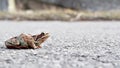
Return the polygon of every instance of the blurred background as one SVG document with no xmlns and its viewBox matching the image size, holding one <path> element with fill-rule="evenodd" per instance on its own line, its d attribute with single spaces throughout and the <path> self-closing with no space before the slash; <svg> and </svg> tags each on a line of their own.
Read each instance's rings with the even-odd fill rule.
<svg viewBox="0 0 120 68">
<path fill-rule="evenodd" d="M 0 19 L 3 20 L 57 20 L 68 21 L 72 21 L 89 20 L 120 20 L 120 10 L 119 12 L 120 6 L 120 0 L 0 0 Z"/>
</svg>

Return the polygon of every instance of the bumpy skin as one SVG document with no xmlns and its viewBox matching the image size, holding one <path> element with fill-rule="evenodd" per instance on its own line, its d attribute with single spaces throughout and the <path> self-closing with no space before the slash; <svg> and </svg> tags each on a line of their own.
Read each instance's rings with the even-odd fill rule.
<svg viewBox="0 0 120 68">
<path fill-rule="evenodd" d="M 32 35 L 34 36 L 27 34 L 29 35 L 25 34 L 22 34 L 16 37 L 11 38 L 5 41 L 5 44 L 7 48 L 12 49 L 29 49 L 33 48 L 31 49 L 41 48 L 40 44 L 41 45 L 45 40 L 48 40 L 46 39 L 50 36 L 48 35 L 50 34 L 46 33 L 41 32 L 43 33 L 36 35 Z"/>
</svg>

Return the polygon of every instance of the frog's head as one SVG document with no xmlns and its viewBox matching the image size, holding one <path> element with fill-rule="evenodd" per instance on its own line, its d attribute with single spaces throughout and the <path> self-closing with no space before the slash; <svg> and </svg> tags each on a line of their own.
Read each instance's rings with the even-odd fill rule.
<svg viewBox="0 0 120 68">
<path fill-rule="evenodd" d="M 40 38 L 45 40 L 49 37 L 49 33 L 45 33 L 43 32 L 38 36 L 38 40 Z"/>
<path fill-rule="evenodd" d="M 41 32 L 43 33 L 33 36 L 34 38 L 35 36 L 35 41 L 39 41 L 44 42 L 46 40 L 48 40 L 46 39 L 50 36 L 49 33 L 47 33 Z"/>
</svg>

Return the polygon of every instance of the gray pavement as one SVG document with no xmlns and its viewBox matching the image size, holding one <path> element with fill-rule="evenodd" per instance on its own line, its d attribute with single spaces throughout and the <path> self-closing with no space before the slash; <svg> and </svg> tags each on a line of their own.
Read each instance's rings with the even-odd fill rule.
<svg viewBox="0 0 120 68">
<path fill-rule="evenodd" d="M 54 21 L 56 22 L 48 21 L 35 22 L 23 21 L 24 22 L 16 21 L 0 21 L 0 68 L 120 68 L 120 23 L 118 22 L 81 22 L 83 23 L 77 22 L 74 23 L 70 22 L 71 23 L 64 22 L 60 22 Z M 49 32 L 51 36 L 50 37 L 46 42 L 42 44 L 42 48 L 33 50 L 34 49 L 23 49 L 21 50 L 7 49 L 4 44 L 5 43 L 3 42 L 11 37 L 21 34 L 19 33 L 36 34 L 40 33 L 43 32 Z"/>
</svg>

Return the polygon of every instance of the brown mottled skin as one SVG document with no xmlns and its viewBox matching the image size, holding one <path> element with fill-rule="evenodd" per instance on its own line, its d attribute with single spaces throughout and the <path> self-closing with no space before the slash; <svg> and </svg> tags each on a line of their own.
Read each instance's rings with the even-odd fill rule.
<svg viewBox="0 0 120 68">
<path fill-rule="evenodd" d="M 31 49 L 41 48 L 40 44 L 41 45 L 45 40 L 48 40 L 46 39 L 50 36 L 49 35 L 48 33 L 43 33 L 42 31 L 42 33 L 37 35 L 33 35 L 33 36 L 29 34 L 20 34 L 19 36 L 11 38 L 5 41 L 5 44 L 7 48 L 12 49 L 26 49 L 33 48 Z"/>
</svg>

